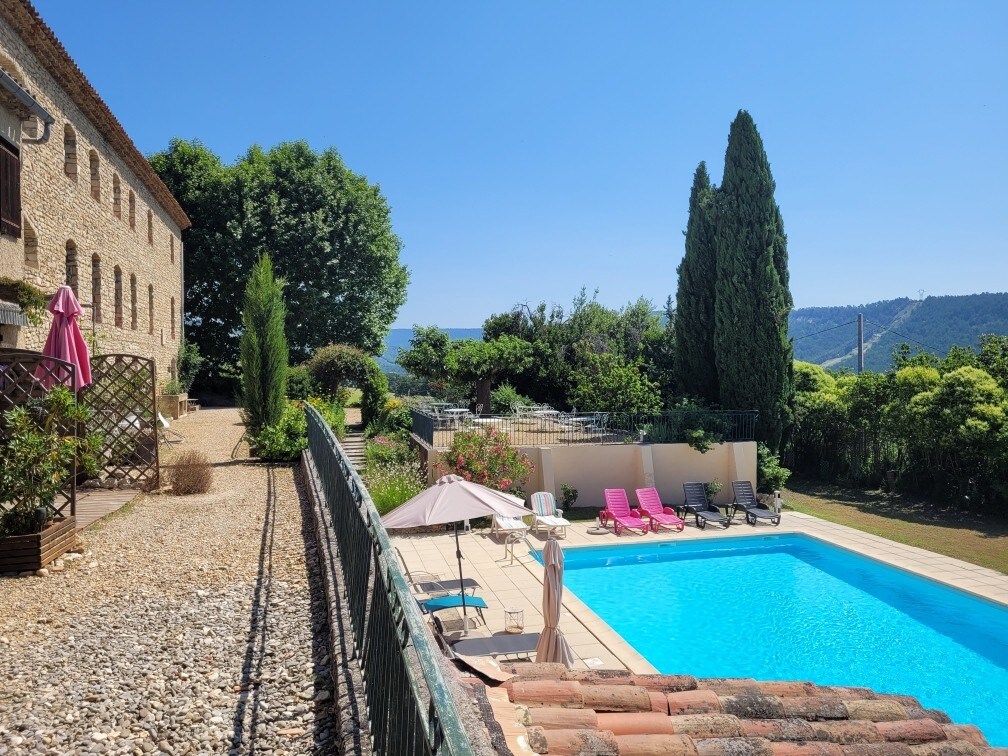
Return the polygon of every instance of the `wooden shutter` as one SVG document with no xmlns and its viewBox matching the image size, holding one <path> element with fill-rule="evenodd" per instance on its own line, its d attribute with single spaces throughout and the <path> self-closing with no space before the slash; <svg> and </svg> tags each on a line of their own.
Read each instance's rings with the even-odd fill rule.
<svg viewBox="0 0 1008 756">
<path fill-rule="evenodd" d="M 20 161 L 16 149 L 4 141 L 0 140 L 0 234 L 8 235 L 17 238 L 21 238 Z"/>
</svg>

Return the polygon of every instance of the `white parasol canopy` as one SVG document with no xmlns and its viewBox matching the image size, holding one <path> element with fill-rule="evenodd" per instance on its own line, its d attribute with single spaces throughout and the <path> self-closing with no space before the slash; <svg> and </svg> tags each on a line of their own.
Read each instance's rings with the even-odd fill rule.
<svg viewBox="0 0 1008 756">
<path fill-rule="evenodd" d="M 531 514 L 520 498 L 465 480 L 457 475 L 447 475 L 437 480 L 435 484 L 398 507 L 380 520 L 387 529 L 401 529 L 448 523 L 494 515 L 509 517 L 520 517 Z"/>
<path fill-rule="evenodd" d="M 519 498 L 466 480 L 459 475 L 447 475 L 437 480 L 434 485 L 401 505 L 380 520 L 386 529 L 400 529 L 450 523 L 455 523 L 456 554 L 459 567 L 459 584 L 463 613 L 466 617 L 466 595 L 463 589 L 462 561 L 463 557 L 459 546 L 458 521 L 493 515 L 509 517 L 521 517 L 532 514 Z"/>
</svg>

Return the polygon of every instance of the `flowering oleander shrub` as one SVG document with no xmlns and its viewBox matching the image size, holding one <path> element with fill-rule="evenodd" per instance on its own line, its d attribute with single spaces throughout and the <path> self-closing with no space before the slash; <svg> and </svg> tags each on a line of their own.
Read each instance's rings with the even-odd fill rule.
<svg viewBox="0 0 1008 756">
<path fill-rule="evenodd" d="M 491 427 L 482 430 L 460 431 L 455 433 L 451 447 L 442 456 L 437 465 L 440 475 L 456 474 L 468 480 L 502 491 L 523 495 L 523 487 L 535 469 L 528 456 L 513 446 L 507 434 Z"/>
</svg>

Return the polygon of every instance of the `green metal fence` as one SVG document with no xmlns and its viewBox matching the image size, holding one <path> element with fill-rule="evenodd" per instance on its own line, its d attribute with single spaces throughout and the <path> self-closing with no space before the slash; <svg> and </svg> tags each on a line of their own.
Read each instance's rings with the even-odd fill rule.
<svg viewBox="0 0 1008 756">
<path fill-rule="evenodd" d="M 462 756 L 473 752 L 453 698 L 439 666 L 439 652 L 426 630 L 416 602 L 411 594 L 367 489 L 322 416 L 306 403 L 309 449 L 321 481 L 336 540 L 353 634 L 354 648 L 361 665 L 373 752 L 378 756 L 404 756 L 412 754 Z"/>
</svg>

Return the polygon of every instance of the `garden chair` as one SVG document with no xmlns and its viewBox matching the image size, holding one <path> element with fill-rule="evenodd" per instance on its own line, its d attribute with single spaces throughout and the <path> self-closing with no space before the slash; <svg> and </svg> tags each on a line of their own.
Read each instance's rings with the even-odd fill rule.
<svg viewBox="0 0 1008 756">
<path fill-rule="evenodd" d="M 656 532 L 662 527 L 674 528 L 678 533 L 684 530 L 685 522 L 677 516 L 674 509 L 664 506 L 657 491 L 654 487 L 636 489 L 635 493 L 641 509 L 650 521 L 652 529 Z"/>
<path fill-rule="evenodd" d="M 510 536 L 521 537 L 527 534 L 529 529 L 522 517 L 508 517 L 500 515 L 494 515 L 492 519 L 491 528 L 491 534 L 497 536 L 503 535 L 506 537 Z"/>
<path fill-rule="evenodd" d="M 185 441 L 185 437 L 181 434 L 171 428 L 169 421 L 165 418 L 161 412 L 158 412 L 158 436 L 160 442 L 169 446 Z"/>
<path fill-rule="evenodd" d="M 764 506 L 760 505 L 756 498 L 750 481 L 732 481 L 733 494 L 732 517 L 740 510 L 745 512 L 746 523 L 755 526 L 758 520 L 767 520 L 776 526 L 779 526 L 781 519 L 780 513 L 775 512 Z"/>
<path fill-rule="evenodd" d="M 721 514 L 719 509 L 708 501 L 705 485 L 700 482 L 684 482 L 683 487 L 685 496 L 684 511 L 684 517 L 687 513 L 691 513 L 695 516 L 696 526 L 703 530 L 708 522 L 715 522 L 720 524 L 726 529 L 731 525 L 731 519 Z"/>
<path fill-rule="evenodd" d="M 416 571 L 411 573 L 398 547 L 393 547 L 408 581 L 414 591 L 432 596 L 456 593 L 465 590 L 474 593 L 476 589 L 481 587 L 477 581 L 471 578 L 442 580 L 437 574 L 425 571 Z"/>
<path fill-rule="evenodd" d="M 562 517 L 563 511 L 557 508 L 554 495 L 549 492 L 537 492 L 531 495 L 532 514 L 533 519 L 531 529 L 534 532 L 544 531 L 548 535 L 558 533 L 561 538 L 566 538 L 566 529 L 571 523 Z"/>
<path fill-rule="evenodd" d="M 640 510 L 631 510 L 625 489 L 605 489 L 606 508 L 600 512 L 599 519 L 601 524 L 605 527 L 611 518 L 616 535 L 621 535 L 624 530 L 639 530 L 644 536 L 652 527 L 642 520 Z"/>
</svg>

